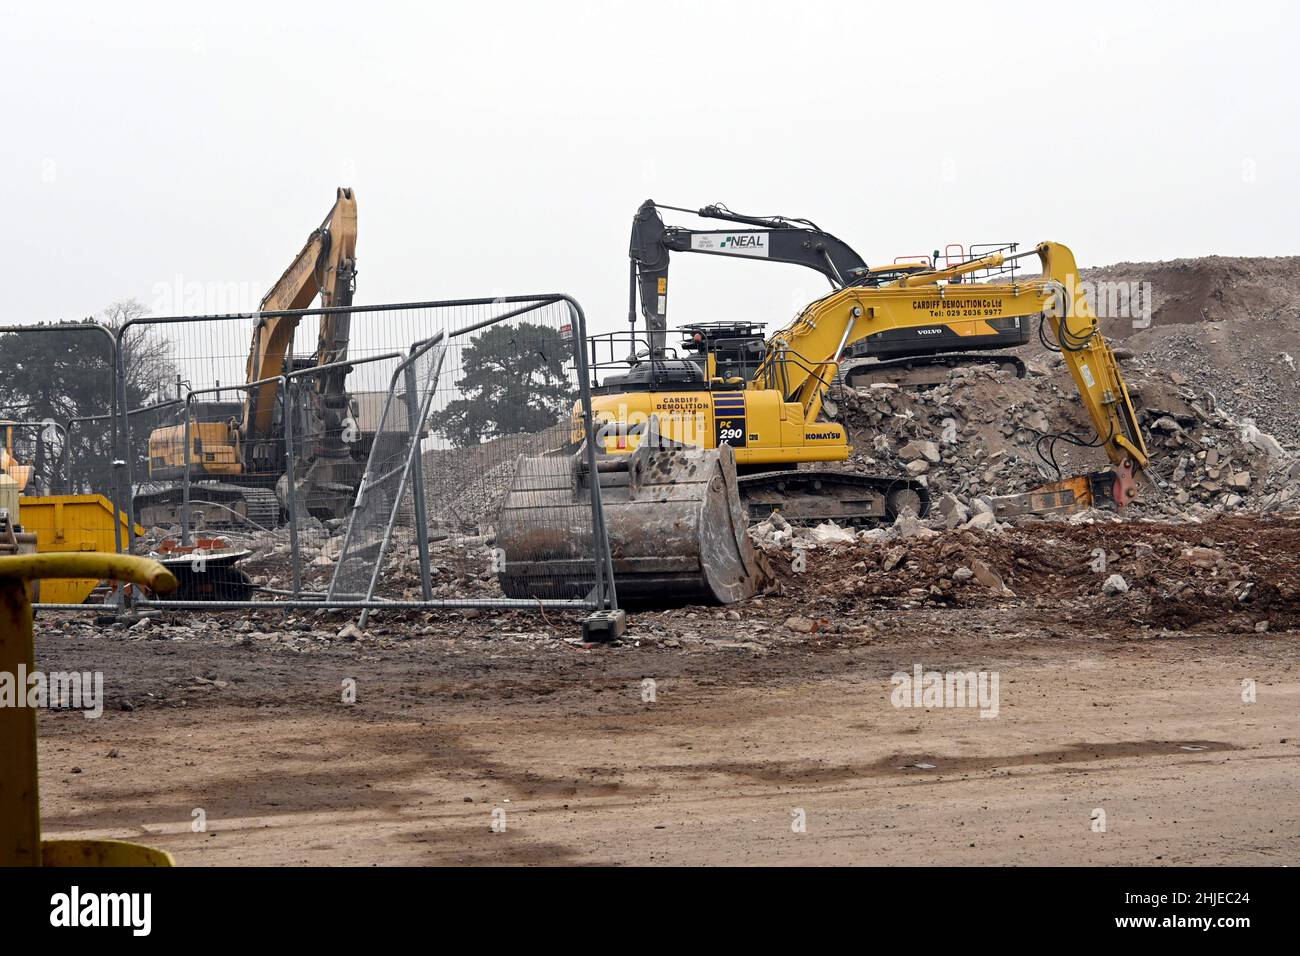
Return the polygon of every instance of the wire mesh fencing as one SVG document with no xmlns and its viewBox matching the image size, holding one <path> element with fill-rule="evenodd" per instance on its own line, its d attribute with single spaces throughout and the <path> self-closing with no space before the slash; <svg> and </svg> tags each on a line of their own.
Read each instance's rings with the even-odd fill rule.
<svg viewBox="0 0 1300 956">
<path fill-rule="evenodd" d="M 573 412 L 588 384 L 578 378 L 575 352 L 581 348 L 568 303 L 558 302 L 451 338 L 433 401 L 435 429 L 446 441 L 424 454 L 421 493 L 428 526 L 435 597 L 459 597 L 473 594 L 507 599 L 586 600 L 600 580 L 591 500 L 575 466 L 581 435 L 575 435 Z M 483 387 L 501 367 L 511 368 L 507 385 L 499 390 Z"/>
<path fill-rule="evenodd" d="M 121 458 L 112 424 L 117 392 L 114 332 L 109 326 L 91 322 L 72 322 L 0 327 L 0 417 L 25 424 L 14 432 L 14 456 L 19 467 L 30 468 L 33 484 L 47 494 L 94 493 L 116 500 L 114 461 Z M 128 387 L 128 394 L 140 404 L 146 398 Z M 52 424 L 62 433 L 52 437 L 47 430 Z M 27 429 L 39 424 L 36 432 Z"/>
<path fill-rule="evenodd" d="M 574 424 L 590 414 L 580 362 L 581 312 L 570 299 L 551 295 L 230 315 L 142 317 L 99 332 L 117 351 L 100 365 L 110 373 L 95 402 L 72 407 L 54 439 L 45 425 L 45 447 L 22 452 L 49 463 L 49 488 L 75 492 L 104 486 L 110 506 L 117 501 L 124 517 L 114 527 L 118 549 L 156 557 L 175 571 L 182 589 L 165 601 L 137 596 L 137 604 L 155 606 L 384 603 L 396 601 L 421 605 L 503 599 L 508 575 L 494 538 L 521 456 L 554 455 L 556 476 L 572 470 Z M 612 606 L 612 577 L 601 576 L 593 494 L 578 495 L 569 487 L 563 508 L 573 513 L 564 521 L 588 564 L 562 589 L 532 588 L 529 599 L 576 595 L 573 606 Z"/>
<path fill-rule="evenodd" d="M 460 606 L 551 605 L 595 608 L 615 605 L 607 549 L 598 512 L 598 491 L 577 480 L 576 467 L 591 403 L 580 346 L 582 314 L 570 300 L 553 296 L 536 299 L 499 299 L 453 312 L 440 334 L 418 345 L 393 378 L 366 474 L 329 592 L 331 600 L 393 601 Z"/>
<path fill-rule="evenodd" d="M 0 330 L 0 345 L 26 359 L 28 375 L 11 376 L 0 389 L 0 417 L 15 420 L 6 435 L 14 463 L 21 459 L 35 491 L 63 498 L 31 513 L 42 521 L 44 547 L 125 551 L 153 556 L 173 569 L 182 587 L 166 601 L 135 594 L 135 603 L 148 606 L 512 606 L 615 607 L 616 601 L 597 483 L 581 480 L 583 439 L 590 434 L 590 403 L 581 308 L 566 296 L 553 294 L 279 312 L 136 318 L 114 327 L 85 323 Z M 32 400 L 40 392 L 37 372 L 58 378 L 61 403 L 47 410 Z M 67 604 L 96 600 L 92 581 L 84 596 L 69 592 Z"/>
<path fill-rule="evenodd" d="M 67 445 L 66 428 L 51 419 L 40 421 L 14 421 L 0 417 L 0 459 L 6 472 L 30 495 L 47 495 L 61 493 L 68 484 L 65 470 L 64 451 Z"/>
</svg>

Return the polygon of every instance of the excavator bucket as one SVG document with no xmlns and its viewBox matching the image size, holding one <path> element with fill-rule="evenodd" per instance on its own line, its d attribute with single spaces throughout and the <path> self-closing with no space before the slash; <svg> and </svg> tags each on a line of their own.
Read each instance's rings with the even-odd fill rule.
<svg viewBox="0 0 1300 956">
<path fill-rule="evenodd" d="M 770 570 L 750 541 L 737 487 L 735 457 L 729 445 L 712 450 L 654 448 L 646 443 L 629 455 L 600 455 L 597 470 L 618 598 L 624 604 L 732 603 L 753 595 L 770 581 Z M 579 596 L 591 574 L 591 531 L 577 532 L 552 518 L 577 501 L 589 501 L 591 477 L 584 453 L 577 454 L 562 471 L 554 466 L 555 459 L 523 458 L 499 519 L 497 543 L 505 554 L 499 581 L 509 597 Z"/>
</svg>

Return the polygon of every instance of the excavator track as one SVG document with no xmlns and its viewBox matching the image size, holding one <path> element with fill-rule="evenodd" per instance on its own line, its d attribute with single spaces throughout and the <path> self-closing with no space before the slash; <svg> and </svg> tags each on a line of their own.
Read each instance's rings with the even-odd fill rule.
<svg viewBox="0 0 1300 956">
<path fill-rule="evenodd" d="M 839 371 L 840 380 L 851 387 L 863 388 L 882 383 L 895 384 L 905 388 L 930 388 L 945 382 L 951 370 L 958 367 L 991 364 L 1014 373 L 1016 378 L 1024 378 L 1027 373 L 1025 362 L 1016 356 L 999 352 L 974 352 L 970 353 L 944 353 L 884 361 L 846 361 Z"/>
<path fill-rule="evenodd" d="M 736 484 L 750 524 L 761 521 L 777 510 L 792 524 L 815 524 L 827 521 L 851 525 L 890 522 L 906 507 L 922 518 L 929 513 L 930 497 L 928 487 L 914 479 L 871 476 L 825 469 L 809 469 L 766 472 L 741 476 Z"/>
<path fill-rule="evenodd" d="M 192 523 L 198 528 L 223 529 L 276 528 L 280 523 L 281 506 L 273 489 L 224 483 L 201 482 L 190 485 L 190 504 Z M 183 505 L 183 490 L 175 486 L 161 491 L 136 493 L 135 501 L 136 519 L 145 526 L 180 525 Z"/>
</svg>

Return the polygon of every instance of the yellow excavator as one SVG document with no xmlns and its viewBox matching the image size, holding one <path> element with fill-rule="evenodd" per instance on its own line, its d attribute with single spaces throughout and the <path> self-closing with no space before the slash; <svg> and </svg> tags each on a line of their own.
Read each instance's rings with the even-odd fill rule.
<svg viewBox="0 0 1300 956">
<path fill-rule="evenodd" d="M 328 214 L 259 305 L 246 366 L 247 389 L 241 402 L 199 401 L 189 403 L 190 522 L 207 528 L 250 523 L 270 528 L 279 523 L 284 489 L 284 429 L 278 377 L 288 371 L 343 362 L 347 357 L 350 329 L 350 312 L 321 313 L 317 349 L 311 357 L 298 361 L 290 353 L 300 316 L 274 314 L 308 308 L 319 294 L 321 308 L 351 306 L 355 289 L 357 224 L 357 203 L 351 188 L 340 188 Z M 304 425 L 295 433 L 314 439 L 298 481 L 309 512 L 321 518 L 345 516 L 366 461 L 364 443 L 345 444 L 340 437 L 357 413 L 345 386 L 349 367 L 342 365 L 312 377 L 306 408 L 289 410 L 304 417 Z M 186 464 L 184 408 L 175 424 L 153 430 L 149 437 L 149 486 L 135 495 L 137 518 L 144 525 L 178 524 L 181 520 L 182 490 L 173 483 L 185 476 Z"/>
<path fill-rule="evenodd" d="M 682 358 L 666 345 L 667 329 L 650 319 L 644 347 L 625 374 L 608 377 L 594 386 L 593 407 L 599 455 L 596 477 L 588 474 L 580 454 L 573 462 L 575 484 L 599 480 L 620 599 L 735 600 L 754 592 L 760 578 L 745 528 L 778 509 L 789 521 L 854 523 L 890 520 L 906 507 L 924 517 L 929 508 L 928 488 L 914 478 L 874 476 L 816 466 L 848 460 L 851 452 L 845 427 L 825 416 L 826 398 L 844 356 L 863 340 L 943 323 L 974 322 L 1009 328 L 1040 319 L 1063 355 L 1111 468 L 1062 481 L 1019 497 L 1005 513 L 1077 509 L 1102 504 L 1121 506 L 1133 500 L 1149 456 L 1118 365 L 1078 284 L 1076 259 L 1066 246 L 1046 241 L 1015 258 L 1038 256 L 1041 274 L 1012 281 L 971 281 L 1000 269 L 1013 258 L 998 252 L 943 268 L 907 269 L 873 285 L 845 285 L 808 305 L 792 323 L 766 339 L 751 329 L 693 328 L 684 347 L 694 355 Z M 508 496 L 500 518 L 498 544 L 506 554 L 501 586 L 514 597 L 537 587 L 561 588 L 576 547 L 561 531 L 539 527 L 542 497 L 570 498 L 578 489 L 517 488 Z M 581 411 L 575 408 L 574 441 L 582 436 Z"/>
<path fill-rule="evenodd" d="M 633 217 L 629 249 L 629 323 L 635 328 L 637 297 L 648 329 L 666 328 L 671 260 L 681 253 L 699 254 L 717 258 L 797 266 L 820 274 L 833 290 L 849 287 L 878 287 L 905 276 L 930 271 L 939 263 L 983 258 L 997 252 L 1015 254 L 1015 243 L 952 244 L 929 255 L 899 257 L 893 263 L 871 266 L 846 242 L 806 218 L 746 215 L 718 203 L 694 210 L 646 200 Z M 994 363 L 1018 377 L 1026 376 L 1025 363 L 1007 351 L 1030 342 L 1034 330 L 1029 316 L 972 317 L 937 316 L 932 322 L 902 327 L 882 328 L 847 345 L 840 366 L 840 378 L 852 388 L 885 381 L 914 389 L 945 381 L 951 369 L 959 366 Z M 710 222 L 707 228 L 666 225 L 660 210 L 688 213 Z M 737 326 L 729 323 L 710 323 L 680 328 L 712 338 Z M 1015 279 L 1017 258 L 1011 254 L 999 269 L 1007 278 Z M 762 325 L 741 323 L 751 331 Z M 713 223 L 728 223 L 728 228 L 717 228 Z M 963 281 L 959 274 L 951 282 Z"/>
</svg>

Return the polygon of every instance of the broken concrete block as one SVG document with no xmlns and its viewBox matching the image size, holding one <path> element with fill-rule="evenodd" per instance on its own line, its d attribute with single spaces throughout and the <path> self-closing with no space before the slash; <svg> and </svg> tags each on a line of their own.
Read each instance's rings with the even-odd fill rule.
<svg viewBox="0 0 1300 956">
<path fill-rule="evenodd" d="M 890 528 L 886 531 L 885 540 L 896 540 L 920 537 L 925 538 L 936 536 L 939 532 L 930 529 L 919 519 L 911 508 L 904 507 L 898 514 Z"/>
<path fill-rule="evenodd" d="M 938 445 L 932 441 L 925 441 L 917 440 L 908 443 L 899 450 L 899 457 L 906 459 L 923 459 L 932 464 L 940 463 L 941 457 Z"/>
<path fill-rule="evenodd" d="M 961 526 L 963 529 L 987 531 L 995 529 L 997 525 L 997 518 L 992 512 L 982 511 L 977 513 L 969 520 Z"/>
<path fill-rule="evenodd" d="M 1250 444 L 1266 454 L 1270 458 L 1282 458 L 1286 456 L 1286 452 L 1278 441 L 1271 435 L 1262 431 L 1252 422 L 1247 421 L 1241 430 L 1240 437 L 1243 442 Z"/>
<path fill-rule="evenodd" d="M 1119 574 L 1111 574 L 1103 584 L 1102 589 L 1103 594 L 1110 596 L 1115 596 L 1129 591 L 1129 585 L 1123 576 Z"/>
<path fill-rule="evenodd" d="M 883 557 L 881 563 L 881 567 L 882 571 L 887 572 L 891 571 L 899 565 L 907 555 L 907 548 L 899 547 L 887 551 Z"/>
<path fill-rule="evenodd" d="M 971 512 L 969 507 L 949 491 L 941 496 L 936 505 L 939 512 L 943 517 L 945 526 L 951 529 L 963 524 L 970 520 Z"/>
<path fill-rule="evenodd" d="M 1006 586 L 1001 577 L 983 561 L 976 559 L 970 562 L 970 569 L 976 582 L 1004 596 L 1015 596 Z"/>
<path fill-rule="evenodd" d="M 853 531 L 841 527 L 829 521 L 818 525 L 811 531 L 810 535 L 815 542 L 820 545 L 855 544 L 857 539 Z"/>
</svg>

